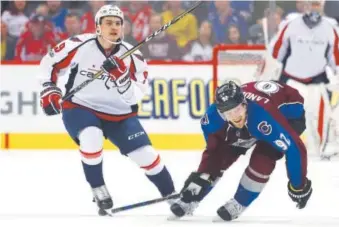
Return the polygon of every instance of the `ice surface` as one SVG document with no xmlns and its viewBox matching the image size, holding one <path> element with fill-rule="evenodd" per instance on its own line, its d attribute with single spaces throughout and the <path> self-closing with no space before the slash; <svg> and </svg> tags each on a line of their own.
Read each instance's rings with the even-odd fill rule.
<svg viewBox="0 0 339 227">
<path fill-rule="evenodd" d="M 64 227 L 68 226 L 91 227 L 113 226 L 118 227 L 130 227 L 139 226 L 146 227 L 165 226 L 170 227 L 179 226 L 212 226 L 229 225 L 259 227 L 265 226 L 274 227 L 317 226 L 339 226 L 339 160 L 320 161 L 316 158 L 309 158 L 309 176 L 313 183 L 314 193 L 307 207 L 303 210 L 296 209 L 295 204 L 291 202 L 287 194 L 287 181 L 284 161 L 280 161 L 271 177 L 270 181 L 257 201 L 238 219 L 231 223 L 211 222 L 216 214 L 216 209 L 233 196 L 241 176 L 248 162 L 248 157 L 243 157 L 232 167 L 228 170 L 213 192 L 201 203 L 194 216 L 175 221 L 168 221 L 167 217 L 171 214 L 167 204 L 163 203 L 120 213 L 113 217 L 97 217 L 96 205 L 91 202 L 92 195 L 83 175 L 79 154 L 75 151 L 11 151 L 9 152 L 0 152 L 0 227 L 22 226 L 47 227 L 53 226 Z M 113 197 L 116 207 L 160 197 L 157 190 L 148 180 L 140 169 L 128 159 L 117 152 L 106 152 L 104 159 L 104 171 L 106 183 Z M 163 160 L 167 165 L 175 181 L 176 190 L 180 190 L 184 181 L 191 171 L 196 169 L 200 160 L 201 152 L 194 152 L 162 151 L 161 155 Z"/>
</svg>

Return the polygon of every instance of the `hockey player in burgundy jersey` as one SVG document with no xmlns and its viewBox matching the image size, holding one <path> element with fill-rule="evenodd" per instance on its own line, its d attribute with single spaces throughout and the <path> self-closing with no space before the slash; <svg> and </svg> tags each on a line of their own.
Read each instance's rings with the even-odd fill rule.
<svg viewBox="0 0 339 227">
<path fill-rule="evenodd" d="M 285 156 L 289 181 L 287 185 L 288 194 L 293 201 L 297 203 L 297 207 L 301 209 L 305 207 L 312 193 L 311 181 L 306 177 L 307 171 L 307 151 L 299 136 L 305 129 L 305 122 L 303 100 L 298 91 L 286 85 L 272 81 L 253 82 L 245 84 L 241 88 L 231 81 L 218 88 L 216 92 L 216 102 L 210 106 L 201 121 L 201 125 L 207 145 L 202 157 L 200 165 L 197 171 L 191 173 L 185 183 L 181 193 L 181 198 L 171 205 L 171 210 L 177 218 L 192 213 L 198 204 L 211 190 L 226 170 L 242 155 L 246 154 L 247 150 L 255 145 L 249 164 L 245 170 L 239 184 L 237 191 L 232 199 L 218 209 L 217 213 L 221 219 L 228 221 L 235 219 L 257 198 L 268 181 L 276 165 L 276 161 Z"/>
</svg>

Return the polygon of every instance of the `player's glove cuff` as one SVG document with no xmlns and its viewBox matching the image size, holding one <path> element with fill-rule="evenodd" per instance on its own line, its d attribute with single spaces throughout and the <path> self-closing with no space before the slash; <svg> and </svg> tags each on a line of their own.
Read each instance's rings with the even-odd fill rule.
<svg viewBox="0 0 339 227">
<path fill-rule="evenodd" d="M 200 202 L 209 192 L 212 189 L 214 181 L 210 176 L 209 174 L 205 173 L 192 172 L 188 178 L 185 182 L 183 189 L 181 191 L 181 200 L 186 203 L 196 202 Z"/>
<path fill-rule="evenodd" d="M 306 178 L 306 182 L 303 188 L 299 189 L 294 188 L 289 181 L 288 186 L 288 193 L 289 195 L 292 200 L 293 201 L 297 203 L 297 208 L 302 209 L 305 207 L 311 195 L 313 190 L 312 188 L 312 184 L 310 180 Z"/>
</svg>

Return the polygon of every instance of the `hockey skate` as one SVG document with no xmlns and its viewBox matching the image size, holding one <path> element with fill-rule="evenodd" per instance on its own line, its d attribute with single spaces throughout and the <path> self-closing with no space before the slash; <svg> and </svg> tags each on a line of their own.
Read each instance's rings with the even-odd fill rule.
<svg viewBox="0 0 339 227">
<path fill-rule="evenodd" d="M 246 208 L 240 204 L 234 199 L 232 199 L 229 201 L 224 205 L 220 207 L 217 211 L 218 216 L 220 216 L 214 221 L 218 221 L 219 217 L 220 218 L 225 221 L 230 221 L 235 219 L 239 217 L 243 212 Z"/>
<path fill-rule="evenodd" d="M 93 194 L 94 198 L 93 200 L 96 202 L 99 208 L 98 214 L 101 216 L 110 215 L 111 215 L 110 210 L 111 210 L 113 206 L 113 202 L 111 197 L 105 185 L 102 185 L 102 186 L 95 188 L 92 189 Z"/>
<path fill-rule="evenodd" d="M 186 203 L 179 199 L 172 204 L 170 208 L 174 216 L 171 216 L 167 219 L 172 220 L 174 220 L 182 217 L 186 215 L 193 215 L 194 210 L 198 207 L 198 202 L 196 202 Z"/>
</svg>

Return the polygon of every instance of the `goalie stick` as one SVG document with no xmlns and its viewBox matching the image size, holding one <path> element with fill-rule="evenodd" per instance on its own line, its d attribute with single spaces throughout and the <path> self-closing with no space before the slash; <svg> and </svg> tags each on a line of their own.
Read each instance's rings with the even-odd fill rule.
<svg viewBox="0 0 339 227">
<path fill-rule="evenodd" d="M 184 12 L 179 15 L 172 20 L 165 24 L 158 30 L 154 32 L 139 43 L 131 49 L 124 53 L 120 58 L 123 59 L 129 56 L 139 49 L 146 43 L 162 32 L 166 30 L 172 25 L 179 21 L 189 13 L 196 9 L 196 8 L 204 2 L 200 1 L 193 5 L 191 8 Z M 68 93 L 62 98 L 62 102 L 72 97 L 73 95 L 81 90 L 93 81 L 98 78 L 104 73 L 102 69 L 93 75 L 93 77 L 85 81 L 76 87 Z"/>
</svg>

